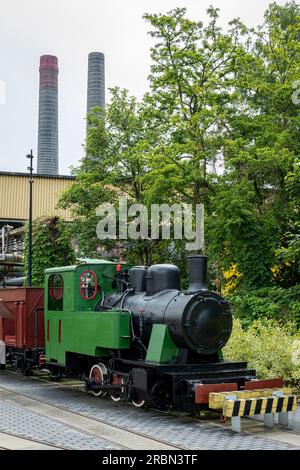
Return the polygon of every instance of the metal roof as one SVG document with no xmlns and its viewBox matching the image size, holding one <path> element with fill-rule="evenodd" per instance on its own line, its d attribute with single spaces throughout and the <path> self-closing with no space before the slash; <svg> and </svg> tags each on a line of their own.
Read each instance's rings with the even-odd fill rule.
<svg viewBox="0 0 300 470">
<path fill-rule="evenodd" d="M 45 178 L 60 179 L 64 179 L 75 180 L 75 176 L 69 175 L 52 175 L 46 174 L 34 173 L 33 176 L 35 178 Z M 0 175 L 19 176 L 21 176 L 29 178 L 29 174 L 28 173 L 20 172 L 16 172 L 0 171 Z"/>
<path fill-rule="evenodd" d="M 74 265 L 59 267 L 47 268 L 45 271 L 46 274 L 53 273 L 62 272 L 75 271 L 76 269 L 80 267 L 85 266 L 89 267 L 95 265 L 101 265 L 105 264 L 116 265 L 117 263 L 109 261 L 110 260 L 100 259 L 89 259 L 84 262 L 82 262 L 76 265 Z"/>
</svg>

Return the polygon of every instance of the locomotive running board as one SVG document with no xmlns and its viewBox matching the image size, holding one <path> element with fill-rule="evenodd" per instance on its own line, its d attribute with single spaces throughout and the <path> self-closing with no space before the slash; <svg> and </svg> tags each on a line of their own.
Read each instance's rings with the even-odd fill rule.
<svg viewBox="0 0 300 470">
<path fill-rule="evenodd" d="M 243 361 L 231 361 L 209 362 L 202 362 L 194 364 L 178 363 L 161 363 L 141 361 L 142 360 L 121 359 L 115 358 L 116 365 L 119 361 L 123 364 L 127 364 L 131 366 L 154 368 L 160 369 L 160 371 L 173 372 L 178 372 L 182 371 L 186 374 L 199 371 L 203 372 L 208 371 L 229 370 L 227 371 L 239 369 L 237 370 L 247 369 L 247 362 Z"/>
</svg>

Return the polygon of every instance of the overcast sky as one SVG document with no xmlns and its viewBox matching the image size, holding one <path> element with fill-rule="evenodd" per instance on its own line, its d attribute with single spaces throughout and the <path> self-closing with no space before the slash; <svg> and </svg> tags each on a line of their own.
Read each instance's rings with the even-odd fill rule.
<svg viewBox="0 0 300 470">
<path fill-rule="evenodd" d="M 139 99 L 148 88 L 147 80 L 150 64 L 149 49 L 152 42 L 147 34 L 149 26 L 142 18 L 144 12 L 165 12 L 178 6 L 187 8 L 189 18 L 206 21 L 206 9 L 211 4 L 221 9 L 221 21 L 224 26 L 234 17 L 240 17 L 249 25 L 254 26 L 262 22 L 264 12 L 271 0 L 253 0 L 249 1 L 233 0 L 0 0 L 0 171 L 25 171 L 27 166 L 25 155 L 32 148 L 36 156 L 37 144 L 38 94 L 38 71 L 40 54 L 52 54 L 58 56 L 59 64 L 59 165 L 61 174 L 70 174 L 69 167 L 82 157 L 85 128 L 87 61 L 88 52 L 101 51 L 106 55 L 106 88 L 116 86 L 128 88 Z M 284 0 L 278 0 L 277 3 L 284 4 Z"/>
</svg>

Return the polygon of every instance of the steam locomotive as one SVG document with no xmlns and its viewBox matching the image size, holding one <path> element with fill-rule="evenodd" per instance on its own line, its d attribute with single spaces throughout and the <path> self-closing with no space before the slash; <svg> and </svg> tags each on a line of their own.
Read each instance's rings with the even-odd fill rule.
<svg viewBox="0 0 300 470">
<path fill-rule="evenodd" d="M 80 377 L 84 380 L 86 389 L 95 395 L 101 397 L 107 395 L 114 401 L 131 401 L 137 408 L 145 404 L 163 409 L 172 407 L 189 411 L 207 408 L 209 393 L 213 391 L 240 389 L 255 378 L 255 371 L 247 368 L 246 362 L 229 362 L 223 360 L 222 349 L 230 337 L 232 329 L 232 317 L 229 303 L 219 295 L 207 289 L 207 258 L 203 256 L 190 256 L 188 260 L 189 274 L 189 288 L 181 290 L 179 268 L 169 264 L 159 264 L 148 267 L 140 266 L 131 267 L 103 260 L 94 260 L 74 266 L 47 269 L 45 276 L 44 303 L 44 349 L 39 348 L 36 356 L 32 347 L 27 352 L 27 357 L 36 357 L 39 365 L 48 369 L 53 377 L 58 378 L 63 376 Z M 40 327 L 35 323 L 33 331 L 38 332 Z M 2 327 L 2 334 L 5 329 L 5 318 Z"/>
</svg>

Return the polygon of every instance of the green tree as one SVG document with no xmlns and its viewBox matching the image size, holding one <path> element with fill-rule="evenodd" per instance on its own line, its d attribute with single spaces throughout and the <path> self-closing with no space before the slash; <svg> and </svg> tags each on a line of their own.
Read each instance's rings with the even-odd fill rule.
<svg viewBox="0 0 300 470">
<path fill-rule="evenodd" d="M 276 279 L 282 286 L 287 287 L 300 284 L 300 164 L 296 163 L 292 171 L 288 173 L 285 179 L 286 183 L 287 197 L 287 205 L 289 208 L 290 215 L 285 230 L 283 226 L 283 235 L 280 246 L 276 251 L 276 257 L 277 265 L 274 271 L 275 277 Z"/>
<path fill-rule="evenodd" d="M 204 203 L 209 212 L 211 199 L 215 190 L 216 169 L 222 148 L 222 143 L 227 133 L 227 111 L 231 101 L 231 80 L 237 58 L 244 51 L 239 42 L 239 36 L 242 26 L 238 20 L 231 22 L 229 32 L 224 34 L 218 24 L 218 10 L 211 7 L 208 11 L 209 22 L 207 26 L 200 22 L 192 21 L 186 18 L 186 9 L 178 8 L 166 14 L 149 14 L 143 15 L 152 27 L 150 35 L 157 41 L 151 50 L 152 65 L 151 70 L 151 93 L 148 94 L 147 99 L 152 114 L 155 118 L 162 137 L 159 145 L 153 150 L 149 164 L 152 170 L 146 176 L 151 182 L 151 195 L 154 200 L 166 200 L 193 203 Z"/>
<path fill-rule="evenodd" d="M 96 109 L 88 117 L 89 126 L 86 147 L 86 154 L 81 161 L 80 167 L 74 171 L 76 182 L 64 194 L 60 202 L 61 207 L 71 207 L 75 218 L 74 231 L 79 247 L 79 254 L 87 256 L 99 256 L 103 251 L 98 252 L 100 245 L 108 256 L 117 257 L 122 251 L 128 261 L 150 264 L 157 259 L 155 254 L 160 253 L 161 258 L 168 253 L 168 242 L 158 240 L 127 240 L 123 242 L 116 240 L 98 240 L 96 232 L 96 228 L 99 218 L 95 212 L 99 205 L 105 203 L 111 203 L 118 209 L 118 197 L 124 196 L 128 197 L 128 205 L 133 203 L 147 204 L 147 196 L 148 187 L 144 178 L 149 170 L 147 163 L 147 154 L 157 143 L 157 131 L 143 103 L 138 103 L 134 97 L 129 96 L 128 91 L 115 88 L 111 90 L 111 101 L 104 110 Z"/>
<path fill-rule="evenodd" d="M 299 107 L 292 102 L 293 84 L 299 76 L 300 60 L 300 7 L 292 2 L 282 6 L 273 3 L 265 14 L 265 22 L 261 27 L 247 32 L 247 41 L 244 40 L 245 54 L 239 54 L 234 77 L 233 112 L 229 116 L 229 134 L 223 145 L 224 162 L 226 171 L 220 181 L 220 188 L 214 202 L 214 216 L 211 220 L 211 251 L 221 254 L 220 259 L 227 267 L 230 262 L 236 262 L 243 276 L 242 286 L 257 288 L 274 282 L 274 273 L 279 262 L 281 275 L 276 277 L 276 282 L 288 278 L 291 285 L 299 283 L 299 254 L 294 258 L 293 267 L 282 260 L 286 256 L 291 259 L 290 249 L 296 249 L 299 238 L 299 226 L 297 222 L 299 215 L 295 191 L 295 179 L 299 178 L 299 165 L 300 147 L 298 138 L 300 122 Z M 244 27 L 241 32 L 240 44 L 245 31 Z M 293 272 L 288 275 L 283 274 L 285 270 Z"/>
<path fill-rule="evenodd" d="M 32 232 L 32 287 L 44 287 L 44 273 L 45 269 L 57 266 L 65 266 L 72 265 L 75 261 L 75 257 L 71 242 L 71 232 L 70 228 L 63 220 L 58 217 L 42 217 L 33 221 Z M 27 224 L 25 234 L 24 266 L 26 274 L 28 270 L 28 226 Z"/>
</svg>

